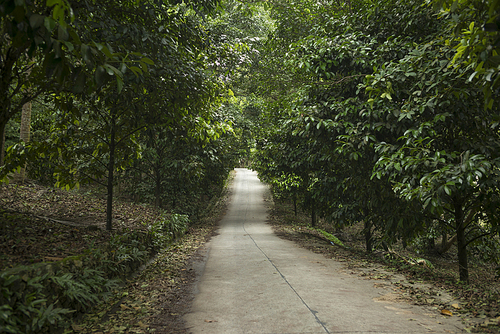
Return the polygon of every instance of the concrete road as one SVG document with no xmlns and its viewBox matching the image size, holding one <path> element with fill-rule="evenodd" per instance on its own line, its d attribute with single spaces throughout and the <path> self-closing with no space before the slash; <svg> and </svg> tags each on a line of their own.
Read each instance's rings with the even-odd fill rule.
<svg viewBox="0 0 500 334">
<path fill-rule="evenodd" d="M 219 234 L 207 244 L 205 260 L 200 262 L 197 269 L 201 274 L 191 311 L 184 318 L 191 333 L 344 333 L 462 333 L 460 320 L 456 317 L 446 318 L 436 311 L 393 301 L 389 298 L 379 298 L 385 295 L 391 296 L 392 290 L 374 287 L 374 282 L 349 274 L 342 264 L 299 247 L 292 242 L 278 238 L 266 223 L 267 209 L 263 198 L 266 188 L 258 179 L 256 173 L 245 169 L 237 169 L 232 198 L 226 215 L 220 224 Z"/>
</svg>

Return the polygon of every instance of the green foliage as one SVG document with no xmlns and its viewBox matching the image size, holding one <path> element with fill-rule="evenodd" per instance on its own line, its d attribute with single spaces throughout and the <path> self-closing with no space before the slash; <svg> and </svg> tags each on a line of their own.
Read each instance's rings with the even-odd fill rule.
<svg viewBox="0 0 500 334">
<path fill-rule="evenodd" d="M 485 108 L 495 110 L 498 103 L 498 90 L 500 83 L 499 67 L 500 63 L 500 46 L 498 42 L 500 35 L 500 7 L 497 0 L 490 0 L 482 2 L 478 1 L 448 0 L 437 0 L 433 3 L 442 8 L 441 16 L 448 22 L 448 27 L 451 33 L 446 42 L 454 48 L 455 52 L 450 64 L 453 68 L 467 71 L 467 80 L 474 83 L 478 88 L 482 88 Z"/>
<path fill-rule="evenodd" d="M 152 237 L 146 231 L 132 230 L 130 231 L 122 231 L 122 233 L 113 235 L 107 244 L 96 246 L 93 243 L 89 248 L 88 254 L 86 256 L 91 264 L 91 268 L 105 273 L 105 277 L 111 278 L 118 277 L 130 274 L 134 270 L 149 259 L 150 256 L 161 248 L 152 243 Z"/>
<path fill-rule="evenodd" d="M 153 236 L 153 241 L 156 247 L 165 247 L 176 239 L 181 237 L 182 235 L 186 233 L 189 223 L 189 218 L 187 215 L 175 214 L 168 215 L 164 214 L 149 227 L 149 231 Z"/>
<path fill-rule="evenodd" d="M 51 327 L 63 321 L 65 315 L 72 313 L 73 311 L 69 309 L 56 306 L 58 301 L 49 302 L 43 286 L 49 282 L 49 275 L 47 274 L 30 278 L 18 275 L 13 275 L 5 271 L 0 273 L 1 289 L 0 301 L 2 314 L 0 318 L 0 327 L 3 332 L 12 333 L 41 333 L 49 332 Z"/>
<path fill-rule="evenodd" d="M 34 130 L 38 135 L 28 147 L 21 143 L 8 148 L 6 163 L 1 172 L 3 177 L 29 163 L 32 176 L 55 182 L 56 186 L 69 189 L 91 181 L 107 188 L 107 228 L 112 229 L 113 192 L 117 177 L 135 174 L 131 170 L 140 168 L 152 178 L 146 182 L 133 179 L 134 188 L 140 182 L 140 188 L 149 193 L 143 197 L 154 197 L 156 206 L 162 207 L 162 201 L 171 196 L 176 196 L 172 210 L 195 215 L 199 212 L 195 203 L 204 195 L 193 188 L 203 188 L 209 191 L 220 184 L 237 160 L 230 122 L 217 112 L 226 93 L 222 76 L 217 73 L 218 67 L 212 66 L 216 62 L 224 62 L 233 56 L 233 50 L 245 51 L 244 42 L 220 42 L 218 36 L 207 35 L 207 26 L 214 27 L 219 24 L 206 21 L 204 14 L 216 15 L 219 2 L 210 0 L 202 2 L 169 2 L 160 4 L 155 2 L 64 2 L 64 11 L 57 9 L 58 15 L 71 12 L 71 23 L 62 16 L 57 23 L 69 30 L 71 39 L 77 39 L 76 53 L 64 59 L 70 68 L 64 77 L 70 76 L 73 81 L 69 89 L 55 90 L 50 81 L 46 86 L 51 94 L 45 94 L 46 90 L 38 91 L 33 97 L 43 93 L 45 108 L 43 117 L 35 117 L 37 126 Z M 165 143 L 168 139 L 170 151 L 181 153 L 171 159 L 166 155 Z M 142 153 L 145 149 L 148 155 L 143 159 Z M 151 169 L 150 158 L 155 166 Z"/>
<path fill-rule="evenodd" d="M 396 194 L 407 201 L 416 200 L 422 204 L 423 211 L 435 221 L 454 226 L 458 241 L 461 280 L 468 281 L 466 247 L 482 236 L 495 235 L 498 230 L 498 190 L 497 186 L 499 161 L 498 150 L 499 141 L 494 113 L 484 109 L 481 100 L 485 95 L 477 86 L 471 85 L 468 79 L 471 68 L 453 66 L 457 54 L 445 36 L 432 37 L 424 44 L 416 45 L 408 55 L 396 62 L 392 61 L 377 69 L 372 76 L 367 76 L 364 87 L 370 96 L 370 113 L 380 114 L 381 110 L 394 113 L 405 132 L 398 138 L 374 144 L 379 157 L 374 169 L 374 177 L 388 177 L 393 183 L 393 188 Z M 473 235 L 476 230 L 481 231 L 479 235 Z"/>
<path fill-rule="evenodd" d="M 0 71 L 2 75 L 2 82 L 0 86 L 0 138 L 3 138 L 7 122 L 20 113 L 24 104 L 31 101 L 42 94 L 70 91 L 76 94 L 95 91 L 107 80 L 114 79 L 119 91 L 123 85 L 123 73 L 138 66 L 145 70 L 152 61 L 136 50 L 115 50 L 104 40 L 99 42 L 85 39 L 84 32 L 89 27 L 82 23 L 80 15 L 86 6 L 79 6 L 80 2 L 57 0 L 45 2 L 17 1 L 3 1 L 0 10 L 0 21 L 2 33 L 5 39 L 0 48 L 1 58 Z M 3 141 L 0 158 L 3 165 Z M 85 18 L 90 24 L 90 15 Z M 94 16 L 103 11 L 95 11 Z"/>
<path fill-rule="evenodd" d="M 189 133 L 193 127 L 188 123 L 184 125 L 182 121 L 173 124 L 168 128 L 157 126 L 151 127 L 144 131 L 139 139 L 144 146 L 141 159 L 135 161 L 133 170 L 125 170 L 126 174 L 130 180 L 130 192 L 136 195 L 142 200 L 154 201 L 156 207 L 178 213 L 188 215 L 194 219 L 200 215 L 207 200 L 218 194 L 230 170 L 236 165 L 239 155 L 236 136 L 231 125 L 233 120 L 221 110 L 217 116 L 210 123 L 196 120 L 200 127 L 198 133 Z"/>
<path fill-rule="evenodd" d="M 59 286 L 62 291 L 62 296 L 68 299 L 72 302 L 88 306 L 98 301 L 98 296 L 92 294 L 92 289 L 90 285 L 85 284 L 75 281 L 73 274 L 69 273 L 60 276 L 54 276 L 50 278 L 53 282 Z"/>
<path fill-rule="evenodd" d="M 401 239 L 404 244 L 419 236 L 432 237 L 430 230 L 450 230 L 457 234 L 459 264 L 461 279 L 467 281 L 467 250 L 472 253 L 484 236 L 498 237 L 499 178 L 499 144 L 497 114 L 493 101 L 498 97 L 496 65 L 498 2 L 444 1 L 441 13 L 429 5 L 417 1 L 353 2 L 343 8 L 311 2 L 286 1 L 272 8 L 272 17 L 276 19 L 276 29 L 266 51 L 267 66 L 260 74 L 270 77 L 263 80 L 269 101 L 268 107 L 263 116 L 269 125 L 258 142 L 255 167 L 262 179 L 277 188 L 287 189 L 287 181 L 298 176 L 297 196 L 313 217 L 318 213 L 336 226 L 364 221 L 367 251 L 371 250 L 376 235 L 388 244 Z M 278 64 L 287 68 L 277 71 Z"/>
<path fill-rule="evenodd" d="M 302 181 L 300 177 L 293 174 L 287 175 L 283 173 L 283 174 L 277 177 L 270 180 L 270 183 L 272 186 L 274 197 L 278 199 L 282 197 L 287 198 L 293 198 L 299 196 L 299 191 Z"/>
<path fill-rule="evenodd" d="M 58 263 L 42 263 L 29 266 L 22 266 L 8 269 L 0 273 L 0 285 L 1 289 L 0 300 L 2 315 L 0 319 L 0 328 L 4 331 L 11 333 L 47 333 L 68 325 L 68 321 L 73 316 L 106 299 L 112 291 L 119 287 L 122 280 L 150 258 L 154 251 L 167 246 L 158 242 L 159 236 L 141 231 L 130 231 L 114 235 L 108 243 L 97 247 L 91 246 L 87 253 L 78 257 L 69 257 Z M 175 216 L 168 224 L 170 241 L 173 234 L 180 235 L 186 228 L 187 217 Z"/>
</svg>

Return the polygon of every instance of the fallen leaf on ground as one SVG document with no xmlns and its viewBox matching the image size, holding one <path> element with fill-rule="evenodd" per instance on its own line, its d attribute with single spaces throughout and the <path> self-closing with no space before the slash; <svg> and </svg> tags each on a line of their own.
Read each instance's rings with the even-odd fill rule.
<svg viewBox="0 0 500 334">
<path fill-rule="evenodd" d="M 452 316 L 453 314 L 452 312 L 446 309 L 442 309 L 444 310 L 441 310 L 441 314 L 449 316 Z"/>
<path fill-rule="evenodd" d="M 451 306 L 456 309 L 458 310 L 462 309 L 461 308 L 458 303 L 454 303 L 456 304 L 452 304 Z"/>
</svg>

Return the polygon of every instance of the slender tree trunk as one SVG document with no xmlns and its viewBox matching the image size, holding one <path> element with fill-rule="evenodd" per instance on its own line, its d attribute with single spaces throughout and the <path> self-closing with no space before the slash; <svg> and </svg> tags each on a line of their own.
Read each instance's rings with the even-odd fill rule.
<svg viewBox="0 0 500 334">
<path fill-rule="evenodd" d="M 434 252 L 436 251 L 436 247 L 435 238 L 433 237 L 431 237 L 427 239 L 427 250 L 430 254 L 430 252 Z"/>
<path fill-rule="evenodd" d="M 32 102 L 28 102 L 23 105 L 21 117 L 20 138 L 24 143 L 26 143 L 30 142 L 30 128 L 31 122 L 32 106 Z M 24 182 L 25 178 L 26 170 L 26 166 L 22 166 L 20 173 L 19 172 L 20 176 L 21 182 Z"/>
<path fill-rule="evenodd" d="M 142 172 L 139 171 L 139 164 L 137 160 L 138 159 L 134 159 L 133 165 L 134 163 L 134 168 L 131 176 L 133 184 L 136 185 L 140 184 L 142 181 L 141 176 L 142 178 Z M 135 191 L 133 196 L 133 200 L 135 203 L 139 203 L 140 199 L 139 193 L 136 191 Z"/>
<path fill-rule="evenodd" d="M 177 206 L 177 201 L 176 194 L 178 194 L 179 193 L 178 188 L 179 187 L 175 186 L 173 187 L 174 191 L 172 194 L 172 207 L 174 210 Z"/>
<path fill-rule="evenodd" d="M 30 142 L 30 135 L 31 133 L 30 129 L 31 123 L 31 112 L 32 102 L 28 102 L 23 105 L 23 110 L 21 114 L 21 127 L 20 136 L 19 134 L 20 139 L 26 143 Z"/>
<path fill-rule="evenodd" d="M 438 249 L 438 253 L 443 254 L 444 254 L 449 251 L 449 250 L 453 244 L 457 241 L 457 237 L 456 233 L 453 237 L 448 239 L 447 237 L 443 238 L 443 243 L 439 245 Z"/>
<path fill-rule="evenodd" d="M 294 194 L 293 199 L 294 211 L 294 215 L 297 216 L 297 196 L 298 195 Z"/>
<path fill-rule="evenodd" d="M 116 125 L 116 121 L 113 115 L 111 122 L 111 129 L 109 149 L 110 153 L 108 167 L 108 174 L 107 195 L 107 199 L 106 222 L 106 230 L 111 231 L 112 229 L 112 221 L 113 199 L 113 189 L 114 175 L 115 153 L 115 145 Z"/>
<path fill-rule="evenodd" d="M 0 166 L 3 166 L 5 161 L 5 130 L 7 122 L 7 121 L 4 122 L 0 121 L 0 140 L 1 144 L 0 151 Z"/>
<path fill-rule="evenodd" d="M 445 231 L 444 233 L 443 231 L 442 236 L 441 249 L 439 250 L 441 254 L 445 253 L 445 250 L 444 250 L 448 242 L 448 235 Z"/>
<path fill-rule="evenodd" d="M 373 245 L 372 230 L 371 232 L 372 225 L 370 221 L 366 221 L 365 219 L 364 223 L 365 241 L 366 249 L 367 253 L 371 253 L 373 250 Z"/>
<path fill-rule="evenodd" d="M 32 106 L 32 102 L 30 99 L 28 102 L 24 103 L 21 112 L 20 140 L 27 144 L 30 140 L 30 128 L 31 122 Z M 26 169 L 26 165 L 23 165 L 19 174 L 22 183 L 25 179 Z M 26 79 L 29 83 L 29 77 L 31 73 L 31 69 L 30 68 L 26 74 Z M 25 94 L 29 96 L 30 90 L 29 86 L 25 91 Z"/>
<path fill-rule="evenodd" d="M 314 202 L 311 206 L 311 223 L 312 227 L 316 227 L 317 218 L 316 213 Z"/>
<path fill-rule="evenodd" d="M 469 283 L 468 259 L 467 252 L 467 244 L 464 218 L 464 214 L 462 206 L 460 202 L 455 202 L 455 221 L 457 237 L 458 256 L 460 280 L 468 285 Z"/>
<path fill-rule="evenodd" d="M 159 170 L 160 168 L 159 166 L 155 166 L 155 207 L 156 209 L 160 209 L 162 205 L 161 197 L 162 193 L 161 184 L 161 174 Z"/>
</svg>

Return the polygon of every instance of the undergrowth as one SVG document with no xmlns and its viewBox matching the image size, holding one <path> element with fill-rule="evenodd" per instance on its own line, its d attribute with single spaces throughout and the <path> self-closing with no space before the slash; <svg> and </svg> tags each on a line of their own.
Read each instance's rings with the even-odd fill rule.
<svg viewBox="0 0 500 334">
<path fill-rule="evenodd" d="M 83 255 L 70 257 L 54 263 L 38 263 L 26 266 L 18 266 L 0 272 L 0 333 L 52 333 L 63 332 L 64 328 L 68 327 L 73 318 L 106 299 L 111 292 L 119 287 L 125 277 L 130 274 L 157 252 L 185 233 L 189 220 L 186 215 L 168 215 L 164 214 L 145 231 L 137 230 L 126 230 L 113 234 L 106 244 L 97 246 L 93 243 Z"/>
<path fill-rule="evenodd" d="M 460 281 L 457 271 L 457 261 L 452 249 L 448 254 L 440 255 L 423 252 L 413 246 L 405 246 L 401 243 L 394 244 L 388 251 L 382 248 L 376 250 L 372 253 L 367 253 L 365 249 L 364 228 L 362 223 L 338 229 L 331 224 L 323 221 L 318 222 L 316 227 L 310 227 L 310 217 L 302 212 L 295 215 L 291 204 L 276 200 L 271 216 L 271 221 L 283 232 L 293 238 L 306 238 L 310 236 L 320 236 L 331 243 L 332 247 L 322 248 L 322 252 L 327 253 L 331 256 L 352 263 L 359 261 L 377 262 L 406 275 L 410 279 L 414 281 L 425 281 L 452 293 L 457 299 L 461 300 L 460 313 L 465 313 L 477 319 L 500 319 L 500 276 L 496 265 L 492 262 L 486 263 L 483 258 L 474 257 L 471 253 L 470 272 L 470 284 L 467 285 Z M 500 327 L 489 325 L 490 326 L 473 329 L 490 333 L 497 331 Z M 339 240 L 339 244 L 333 237 Z"/>
</svg>

